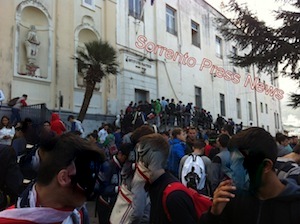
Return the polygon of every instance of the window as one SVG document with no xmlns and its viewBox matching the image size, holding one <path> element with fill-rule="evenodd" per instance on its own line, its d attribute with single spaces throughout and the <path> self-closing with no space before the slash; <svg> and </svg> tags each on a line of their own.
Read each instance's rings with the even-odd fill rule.
<svg viewBox="0 0 300 224">
<path fill-rule="evenodd" d="M 267 125 L 267 130 L 269 133 L 269 125 Z"/>
<path fill-rule="evenodd" d="M 166 8 L 166 26 L 167 32 L 168 32 L 174 35 L 177 35 L 176 24 L 176 10 L 171 7 L 167 5 Z"/>
<path fill-rule="evenodd" d="M 223 57 L 222 52 L 222 39 L 220 37 L 216 36 L 215 43 L 216 41 L 216 56 L 220 58 L 221 58 Z"/>
<path fill-rule="evenodd" d="M 242 115 L 241 117 L 241 100 L 238 98 L 236 98 L 236 103 L 237 117 L 239 119 L 241 119 Z"/>
<path fill-rule="evenodd" d="M 279 119 L 279 115 L 280 114 L 276 113 L 277 121 L 277 127 L 279 130 L 280 126 L 280 124 L 279 126 L 280 122 Z"/>
<path fill-rule="evenodd" d="M 260 105 L 261 113 L 263 113 L 263 103 L 261 101 Z"/>
<path fill-rule="evenodd" d="M 202 107 L 202 92 L 201 88 L 197 87 L 195 87 L 195 105 L 201 109 Z"/>
<path fill-rule="evenodd" d="M 253 120 L 252 106 L 252 102 L 248 102 L 248 108 L 249 112 L 248 110 L 249 114 L 249 120 Z"/>
<path fill-rule="evenodd" d="M 95 8 L 95 0 L 82 0 L 82 5 L 86 7 L 94 10 Z"/>
<path fill-rule="evenodd" d="M 275 129 L 278 129 L 277 122 L 277 117 L 275 111 L 274 113 L 274 117 Z"/>
<path fill-rule="evenodd" d="M 191 28 L 192 44 L 195 46 L 200 47 L 200 35 L 199 24 L 193 21 L 191 21 Z"/>
<path fill-rule="evenodd" d="M 225 105 L 225 98 L 224 94 L 221 94 L 220 92 L 220 108 L 221 112 L 220 112 L 222 116 L 226 116 Z"/>
<path fill-rule="evenodd" d="M 268 113 L 268 106 L 269 105 L 265 104 L 265 109 L 267 115 Z"/>
<path fill-rule="evenodd" d="M 142 19 L 142 14 L 141 16 L 142 10 L 142 1 L 144 0 L 129 0 L 129 15 L 132 16 L 137 19 Z"/>
</svg>

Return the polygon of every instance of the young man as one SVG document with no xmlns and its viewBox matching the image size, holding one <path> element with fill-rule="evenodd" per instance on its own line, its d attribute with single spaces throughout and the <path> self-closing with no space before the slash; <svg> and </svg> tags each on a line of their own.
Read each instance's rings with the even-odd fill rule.
<svg viewBox="0 0 300 224">
<path fill-rule="evenodd" d="M 84 130 L 82 126 L 82 124 L 79 120 L 75 119 L 73 115 L 69 115 L 68 118 L 68 120 L 71 124 L 71 132 L 76 133 L 76 132 L 81 134 L 80 135 L 83 139 L 84 135 Z"/>
<path fill-rule="evenodd" d="M 230 162 L 231 164 L 230 157 L 230 153 L 227 147 L 230 137 L 226 134 L 221 134 L 217 139 L 217 145 L 220 150 L 220 151 L 212 160 L 211 167 L 210 165 L 209 173 L 212 190 L 213 191 L 215 190 L 221 181 L 226 177 L 227 179 L 226 174 L 225 170 L 230 169 Z"/>
<path fill-rule="evenodd" d="M 268 132 L 261 128 L 253 127 L 242 131 L 231 138 L 228 148 L 238 150 L 244 155 L 244 167 L 248 172 L 250 179 L 250 185 L 248 190 L 237 191 L 231 180 L 222 181 L 214 193 L 213 204 L 209 212 L 202 216 L 199 223 L 206 224 L 222 223 L 235 224 L 251 224 L 255 223 L 266 224 L 270 223 L 275 224 L 287 223 L 292 224 L 299 223 L 300 217 L 299 209 L 300 203 L 300 186 L 296 185 L 295 182 L 287 180 L 279 180 L 274 169 L 274 165 L 277 157 L 277 145 L 273 138 Z"/>
<path fill-rule="evenodd" d="M 198 132 L 196 128 L 194 127 L 189 127 L 187 131 L 186 143 L 186 147 L 185 154 L 189 154 L 193 152 L 193 146 L 194 142 L 198 139 Z"/>
<path fill-rule="evenodd" d="M 183 191 L 177 190 L 169 194 L 166 200 L 166 207 L 170 215 L 172 222 L 169 221 L 165 212 L 162 201 L 164 189 L 170 184 L 176 182 L 180 182 L 174 176 L 164 170 L 168 156 L 169 152 L 169 146 L 167 141 L 159 134 L 150 134 L 142 137 L 139 144 L 138 151 L 140 158 L 140 162 L 148 169 L 150 174 L 148 188 L 151 202 L 150 219 L 150 223 L 160 224 L 171 223 L 175 224 L 178 223 L 188 223 L 190 224 L 197 223 L 196 213 L 192 199 Z"/>
<path fill-rule="evenodd" d="M 195 155 L 200 157 L 204 164 L 204 169 L 203 171 L 205 175 L 202 176 L 200 183 L 202 183 L 202 187 L 204 188 L 198 189 L 202 194 L 209 195 L 211 194 L 210 189 L 207 178 L 207 173 L 210 168 L 211 162 L 211 161 L 208 157 L 204 155 L 204 149 L 206 144 L 205 144 L 204 140 L 195 140 L 194 144 L 193 145 L 193 151 L 192 155 Z M 181 182 L 182 180 L 182 169 L 186 161 L 186 159 L 191 155 L 186 155 L 181 159 L 179 167 L 179 175 Z"/>
<path fill-rule="evenodd" d="M 22 107 L 26 107 L 27 105 L 26 101 L 28 96 L 29 95 L 23 94 L 22 97 L 20 97 L 12 108 L 11 112 L 12 112 L 10 120 L 10 122 L 14 125 L 19 122 L 21 122 L 20 109 L 21 111 Z"/>
<path fill-rule="evenodd" d="M 97 205 L 97 209 L 99 221 L 100 224 L 108 224 L 110 215 L 112 211 L 114 205 L 116 201 L 119 190 L 119 186 L 121 185 L 121 171 L 124 164 L 127 161 L 129 154 L 133 149 L 133 145 L 130 143 L 125 143 L 121 145 L 119 150 L 117 154 L 113 156 L 111 160 L 104 163 L 103 166 L 106 167 L 101 174 L 102 178 L 102 186 L 100 186 L 100 194 L 98 198 Z"/>
<path fill-rule="evenodd" d="M 174 176 L 178 178 L 179 166 L 180 161 L 181 159 L 185 154 L 186 146 L 185 142 L 186 138 L 186 135 L 184 131 L 180 128 L 175 128 L 172 132 L 172 140 L 170 140 L 170 153 L 168 158 L 167 167 L 168 171 L 172 173 Z"/>
<path fill-rule="evenodd" d="M 0 213 L 0 223 L 28 224 L 33 223 L 47 223 L 51 224 L 58 223 L 81 223 L 85 224 L 89 223 L 87 212 L 84 206 L 84 203 L 94 190 L 95 181 L 102 156 L 94 150 L 93 146 L 76 135 L 69 133 L 59 137 L 56 143 L 50 144 L 53 148 L 47 152 L 40 165 L 36 183 L 29 185 L 19 198 L 15 208 L 8 209 Z"/>
<path fill-rule="evenodd" d="M 109 127 L 107 124 L 104 124 L 102 129 L 98 132 L 98 137 L 100 144 L 103 144 L 105 140 L 108 135 L 108 132 L 107 131 Z"/>
</svg>

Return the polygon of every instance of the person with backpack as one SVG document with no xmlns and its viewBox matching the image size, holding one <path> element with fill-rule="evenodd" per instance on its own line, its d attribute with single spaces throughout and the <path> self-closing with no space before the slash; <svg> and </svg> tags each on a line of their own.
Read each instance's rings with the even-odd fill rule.
<svg viewBox="0 0 300 224">
<path fill-rule="evenodd" d="M 213 203 L 209 211 L 201 216 L 199 224 L 213 224 L 217 223 L 230 224 L 251 224 L 255 223 L 264 224 L 283 224 L 281 223 L 295 224 L 299 223 L 300 217 L 299 209 L 300 205 L 300 186 L 293 181 L 287 179 L 281 180 L 277 177 L 274 165 L 275 165 L 277 157 L 277 146 L 273 136 L 268 132 L 262 128 L 257 127 L 253 127 L 244 130 L 233 136 L 230 140 L 228 147 L 230 150 L 234 149 L 240 151 L 243 156 L 244 166 L 248 173 L 250 178 L 250 187 L 246 190 L 238 190 L 233 184 L 233 180 L 226 180 L 220 183 L 214 194 Z"/>
<path fill-rule="evenodd" d="M 218 186 L 221 181 L 225 178 L 229 178 L 227 174 L 227 170 L 230 170 L 230 162 L 231 164 L 230 157 L 230 153 L 227 147 L 230 137 L 226 134 L 221 134 L 217 139 L 217 144 L 220 150 L 220 152 L 212 159 L 212 163 L 209 170 L 209 174 L 211 183 L 212 190 L 214 193 L 214 191 Z"/>
<path fill-rule="evenodd" d="M 180 181 L 164 169 L 169 155 L 169 146 L 167 141 L 159 134 L 151 134 L 142 137 L 139 143 L 138 152 L 141 163 L 149 170 L 149 182 L 145 187 L 149 192 L 151 204 L 150 215 L 150 223 L 160 224 L 173 223 L 173 224 L 186 223 L 193 224 L 198 222 L 200 215 L 207 210 L 211 203 L 210 199 L 199 194 L 197 192 L 187 188 L 179 182 Z M 200 208 L 199 204 L 201 204 L 203 209 L 198 209 Z M 198 199 L 194 201 L 194 197 L 198 197 Z M 197 201 L 200 203 L 196 205 Z"/>
<path fill-rule="evenodd" d="M 11 105 L 12 107 L 11 112 L 12 112 L 10 120 L 13 125 L 14 125 L 19 122 L 21 122 L 21 119 L 20 112 L 22 108 L 22 107 L 26 107 L 27 105 L 26 101 L 28 97 L 28 95 L 27 94 L 23 94 L 22 97 L 18 98 L 15 99 L 17 99 L 15 103 L 13 104 L 15 105 Z"/>
<path fill-rule="evenodd" d="M 180 180 L 185 186 L 190 187 L 197 191 L 201 193 L 209 196 L 211 195 L 210 186 L 209 182 L 207 178 L 207 173 L 211 163 L 211 161 L 208 157 L 204 155 L 204 148 L 206 144 L 205 144 L 204 140 L 196 140 L 193 145 L 193 153 L 186 155 L 181 159 L 179 167 L 179 174 Z"/>
</svg>

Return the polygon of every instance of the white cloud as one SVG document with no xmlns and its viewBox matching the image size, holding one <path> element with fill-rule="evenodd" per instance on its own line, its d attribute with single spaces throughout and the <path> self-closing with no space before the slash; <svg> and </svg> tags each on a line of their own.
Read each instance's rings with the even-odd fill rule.
<svg viewBox="0 0 300 224">
<path fill-rule="evenodd" d="M 287 115 L 287 117 L 283 117 L 283 121 L 284 125 L 290 125 L 295 127 L 299 127 L 300 129 L 300 121 L 299 117 L 296 116 L 292 114 L 288 114 L 290 115 Z"/>
</svg>

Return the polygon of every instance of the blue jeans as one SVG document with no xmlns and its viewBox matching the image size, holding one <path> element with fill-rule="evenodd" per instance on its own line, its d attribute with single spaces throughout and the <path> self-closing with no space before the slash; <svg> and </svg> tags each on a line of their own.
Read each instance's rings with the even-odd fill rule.
<svg viewBox="0 0 300 224">
<path fill-rule="evenodd" d="M 20 122 L 21 122 L 20 111 L 19 109 L 13 108 L 12 107 L 12 112 L 10 120 L 11 124 L 15 125 L 16 123 Z M 15 121 L 16 119 L 16 122 Z"/>
</svg>

